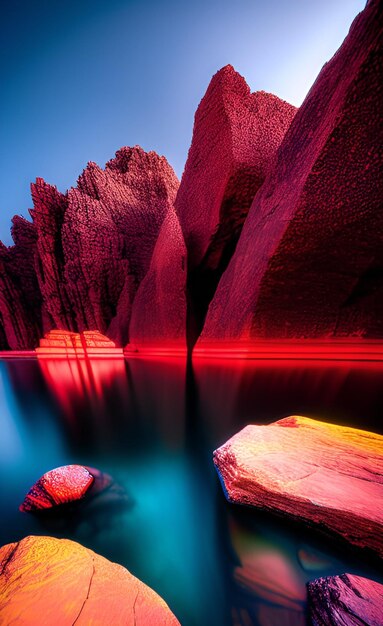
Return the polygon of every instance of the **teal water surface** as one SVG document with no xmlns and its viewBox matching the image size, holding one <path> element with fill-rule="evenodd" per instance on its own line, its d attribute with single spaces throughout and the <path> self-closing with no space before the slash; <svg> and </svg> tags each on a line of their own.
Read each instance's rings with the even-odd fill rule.
<svg viewBox="0 0 383 626">
<path fill-rule="evenodd" d="M 0 361 L 0 427 L 1 545 L 32 534 L 68 537 L 127 567 L 132 573 L 159 592 L 184 626 L 225 626 L 231 624 L 270 626 L 304 626 L 306 619 L 306 581 L 321 576 L 349 571 L 379 579 L 377 565 L 358 552 L 353 552 L 328 539 L 263 513 L 227 504 L 212 462 L 212 451 L 247 423 L 267 423 L 295 413 L 379 432 L 383 397 L 381 364 L 268 361 L 197 361 L 193 367 L 178 359 L 134 359 L 127 361 L 81 361 L 17 359 Z M 130 501 L 120 506 L 106 507 L 68 521 L 47 521 L 19 512 L 18 507 L 30 486 L 47 470 L 70 462 L 93 466 L 109 473 L 126 491 Z"/>
</svg>

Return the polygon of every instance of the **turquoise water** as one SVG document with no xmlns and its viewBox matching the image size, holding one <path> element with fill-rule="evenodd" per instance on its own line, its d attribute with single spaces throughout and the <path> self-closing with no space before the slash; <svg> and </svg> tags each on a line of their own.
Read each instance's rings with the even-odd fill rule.
<svg viewBox="0 0 383 626">
<path fill-rule="evenodd" d="M 0 478 L 1 494 L 0 539 L 2 545 L 32 533 L 72 538 L 123 565 L 157 591 L 166 601 L 184 626 L 225 626 L 231 624 L 270 626 L 302 626 L 305 622 L 305 582 L 319 576 L 349 571 L 364 574 L 379 580 L 377 567 L 362 555 L 340 547 L 325 538 L 263 513 L 226 504 L 212 461 L 212 451 L 247 423 L 267 423 L 295 413 L 379 432 L 383 400 L 382 366 L 378 364 L 251 361 L 197 361 L 192 368 L 179 359 L 81 362 L 22 360 L 0 360 Z M 128 504 L 100 507 L 68 521 L 45 521 L 17 510 L 31 484 L 47 470 L 70 462 L 94 466 L 111 474 L 130 496 Z"/>
</svg>

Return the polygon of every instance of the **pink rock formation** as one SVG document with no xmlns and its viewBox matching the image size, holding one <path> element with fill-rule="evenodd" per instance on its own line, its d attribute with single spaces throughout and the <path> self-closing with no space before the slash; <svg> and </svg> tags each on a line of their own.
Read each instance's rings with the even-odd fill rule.
<svg viewBox="0 0 383 626">
<path fill-rule="evenodd" d="M 34 225 L 21 217 L 15 216 L 12 221 L 12 235 L 14 242 L 13 246 L 7 247 L 0 243 L 0 349 L 23 350 L 35 345 L 43 329 L 41 308 L 42 304 L 34 268 L 33 260 L 35 255 L 37 234 Z"/>
<path fill-rule="evenodd" d="M 51 319 L 53 327 L 61 327 L 70 330 L 76 330 L 76 323 L 67 292 L 67 286 L 64 280 L 64 270 L 65 262 L 61 236 L 61 231 L 65 214 L 68 204 L 67 196 L 62 194 L 53 186 L 38 178 L 35 183 L 31 185 L 31 189 L 34 208 L 30 210 L 37 233 L 37 251 L 35 257 L 35 266 L 44 307 Z"/>
<path fill-rule="evenodd" d="M 177 216 L 174 210 L 170 210 L 164 221 L 154 250 L 150 268 L 139 288 L 133 304 L 131 322 L 129 333 L 130 339 L 129 350 L 147 353 L 163 353 L 170 350 L 172 354 L 176 353 L 186 353 L 186 249 L 182 233 Z"/>
<path fill-rule="evenodd" d="M 79 178 L 77 186 L 64 196 L 40 179 L 31 187 L 35 208 L 31 213 L 38 232 L 38 254 L 39 282 L 44 301 L 56 327 L 77 331 L 96 329 L 123 345 L 127 342 L 132 303 L 139 285 L 146 274 L 162 223 L 173 203 L 178 186 L 177 178 L 165 158 L 137 147 L 120 149 L 103 170 L 91 162 Z"/>
<path fill-rule="evenodd" d="M 348 574 L 337 576 L 322 578 L 308 583 L 309 618 L 313 626 L 357 626 L 362 624 L 367 626 L 381 626 L 383 622 L 383 585 L 376 582 L 359 576 Z"/>
<path fill-rule="evenodd" d="M 200 329 L 208 306 L 220 277 L 234 250 L 252 200 L 263 182 L 269 163 L 289 126 L 296 112 L 294 107 L 273 95 L 262 92 L 251 93 L 246 81 L 229 65 L 219 71 L 213 78 L 196 112 L 192 142 L 176 201 L 176 205 L 188 252 L 188 277 L 190 332 L 194 341 Z"/>
<path fill-rule="evenodd" d="M 175 626 L 179 623 L 166 604 L 156 593 L 132 575 L 123 567 L 111 562 L 77 543 L 64 539 L 29 536 L 17 543 L 8 544 L 0 549 L 0 623 L 5 624 L 16 623 L 22 626 L 34 624 L 48 624 L 86 626 L 90 624 L 124 626 Z"/>
<path fill-rule="evenodd" d="M 345 41 L 333 58 L 325 65 L 287 132 L 277 153 L 277 157 L 252 205 L 234 255 L 221 281 L 209 309 L 200 344 L 205 347 L 214 342 L 251 341 L 259 337 L 319 337 L 344 335 L 383 336 L 382 248 L 383 226 L 381 201 L 383 196 L 382 159 L 380 148 L 383 139 L 379 113 L 382 107 L 381 35 L 383 24 L 383 13 L 380 0 L 370 0 L 365 9 L 355 20 Z"/>
<path fill-rule="evenodd" d="M 247 426 L 214 453 L 214 461 L 229 501 L 258 507 L 290 517 L 321 528 L 339 536 L 356 546 L 369 549 L 382 556 L 383 507 L 376 505 L 383 502 L 383 437 L 369 432 L 316 421 L 308 418 L 292 416 L 266 426 Z"/>
</svg>

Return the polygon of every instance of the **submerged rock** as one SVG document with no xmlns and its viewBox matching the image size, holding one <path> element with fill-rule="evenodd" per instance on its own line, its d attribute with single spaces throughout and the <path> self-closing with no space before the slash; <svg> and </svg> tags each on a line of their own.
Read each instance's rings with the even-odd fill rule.
<svg viewBox="0 0 383 626">
<path fill-rule="evenodd" d="M 292 416 L 266 426 L 249 425 L 214 452 L 214 461 L 229 501 L 258 507 L 287 516 L 336 534 L 359 548 L 366 548 L 382 556 L 383 509 L 376 504 L 383 501 L 383 437 L 366 431 L 325 423 L 299 416 Z"/>
<path fill-rule="evenodd" d="M 102 626 L 159 626 L 175 626 L 179 623 L 166 604 L 154 591 L 136 578 L 120 565 L 111 562 L 101 556 L 73 541 L 48 537 L 35 537 L 29 536 L 17 543 L 8 544 L 0 549 L 0 623 L 5 624 L 16 623 L 21 626 L 38 624 L 45 625 L 54 624 L 84 626 L 91 624 Z"/>
<path fill-rule="evenodd" d="M 51 470 L 44 474 L 31 488 L 19 508 L 23 512 L 37 512 L 57 507 L 66 504 L 71 503 L 95 496 L 107 489 L 112 485 L 113 481 L 110 476 L 96 469 L 78 465 L 66 465 Z"/>
<path fill-rule="evenodd" d="M 313 626 L 381 626 L 383 622 L 383 585 L 369 579 L 349 574 L 321 578 L 308 583 L 308 593 L 309 615 Z"/>
</svg>

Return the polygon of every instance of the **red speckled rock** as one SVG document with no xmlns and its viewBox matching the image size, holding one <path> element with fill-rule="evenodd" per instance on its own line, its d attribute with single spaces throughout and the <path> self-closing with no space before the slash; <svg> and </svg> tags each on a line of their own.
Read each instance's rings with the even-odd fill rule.
<svg viewBox="0 0 383 626">
<path fill-rule="evenodd" d="M 344 575 L 321 578 L 308 583 L 309 616 L 312 626 L 358 626 L 362 625 L 369 626 L 381 626 L 383 622 L 383 585 L 371 580 L 350 574 L 342 574 Z"/>
<path fill-rule="evenodd" d="M 42 302 L 35 273 L 34 260 L 36 253 L 36 242 L 37 236 L 35 226 L 20 216 L 15 216 L 12 221 L 12 235 L 14 242 L 14 246 L 6 247 L 0 241 L 0 326 L 2 330 L 0 334 L 0 348 L 5 349 L 22 350 L 35 346 L 43 329 L 42 314 L 41 310 Z"/>
<path fill-rule="evenodd" d="M 176 205 L 188 252 L 189 286 L 191 313 L 195 318 L 196 328 L 190 332 L 195 335 L 200 327 L 217 283 L 233 252 L 253 198 L 263 182 L 270 160 L 274 155 L 296 112 L 296 108 L 271 94 L 261 92 L 252 93 L 243 78 L 229 64 L 215 74 L 196 112 L 192 142 L 176 201 Z"/>
<path fill-rule="evenodd" d="M 17 543 L 8 544 L 0 549 L 0 623 L 4 625 L 14 623 L 23 626 L 42 625 L 75 626 L 175 626 L 179 623 L 166 604 L 155 592 L 136 578 L 120 565 L 111 562 L 101 556 L 73 541 L 48 537 L 35 537 L 29 536 Z"/>
<path fill-rule="evenodd" d="M 338 535 L 356 546 L 369 549 L 383 557 L 383 507 L 377 504 L 383 502 L 383 437 L 374 433 L 316 421 L 308 418 L 292 416 L 266 426 L 247 426 L 214 453 L 214 461 L 229 501 L 263 508 L 322 528 Z"/>
<path fill-rule="evenodd" d="M 186 352 L 186 249 L 180 225 L 175 210 L 170 210 L 163 223 L 154 251 L 149 271 L 142 282 L 137 293 L 133 306 L 130 329 L 130 344 L 127 349 L 143 352 L 163 351 L 169 349 L 173 352 Z"/>
<path fill-rule="evenodd" d="M 64 196 L 40 179 L 31 187 L 35 208 L 31 213 L 38 232 L 39 270 L 39 284 L 48 310 L 57 328 L 77 331 L 96 329 L 123 345 L 127 341 L 132 302 L 138 287 L 147 271 L 163 220 L 172 206 L 178 186 L 177 178 L 165 158 L 137 147 L 120 149 L 103 170 L 91 162 L 79 178 L 77 186 Z"/>
<path fill-rule="evenodd" d="M 383 192 L 382 159 L 383 128 L 381 121 L 383 76 L 381 63 L 383 14 L 381 0 L 371 0 L 364 11 L 356 18 L 344 43 L 332 59 L 325 65 L 291 125 L 277 153 L 277 157 L 252 205 L 234 255 L 221 281 L 209 309 L 200 344 L 207 346 L 209 342 L 251 340 L 260 337 L 318 337 L 340 335 L 383 336 L 383 297 L 382 245 L 383 233 L 382 204 Z"/>
<path fill-rule="evenodd" d="M 89 492 L 92 487 L 93 494 L 98 493 L 110 486 L 112 480 L 110 476 L 95 469 L 79 465 L 67 465 L 48 471 L 31 487 L 19 509 L 24 512 L 38 511 L 44 509 L 49 509 L 64 504 L 77 501 L 83 499 Z"/>
</svg>

